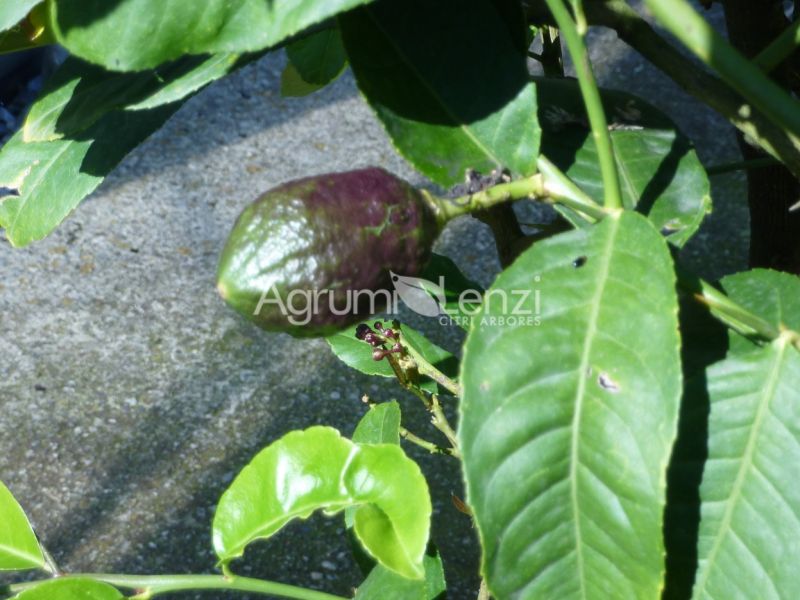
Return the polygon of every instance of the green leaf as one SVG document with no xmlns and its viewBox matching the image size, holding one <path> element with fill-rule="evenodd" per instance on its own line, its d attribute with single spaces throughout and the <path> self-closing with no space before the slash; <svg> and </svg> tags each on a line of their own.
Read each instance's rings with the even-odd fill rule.
<svg viewBox="0 0 800 600">
<path fill-rule="evenodd" d="M 5 485 L 0 481 L 0 571 L 44 568 L 45 562 L 40 546 L 23 510 Z"/>
<path fill-rule="evenodd" d="M 261 451 L 237 477 L 220 499 L 213 525 L 214 548 L 223 565 L 242 555 L 246 546 L 255 540 L 269 538 L 292 519 L 306 518 L 320 508 L 330 515 L 351 506 L 357 506 L 355 517 L 355 532 L 367 551 L 384 566 L 406 577 L 419 579 L 424 576 L 423 559 L 430 529 L 431 505 L 427 485 L 419 467 L 395 444 L 356 444 L 342 437 L 331 427 L 317 427 L 291 432 Z"/>
<path fill-rule="evenodd" d="M 357 589 L 355 600 L 436 600 L 443 597 L 446 586 L 443 565 L 439 553 L 435 549 L 425 556 L 423 563 L 425 571 L 425 580 L 411 580 L 403 577 L 379 565 L 374 568 L 362 584 Z"/>
<path fill-rule="evenodd" d="M 540 134 L 536 116 L 536 89 L 528 80 L 525 55 L 513 45 L 507 24 L 492 4 L 485 0 L 408 0 L 404 2 L 382 2 L 352 11 L 339 19 L 346 50 L 359 87 L 382 122 L 400 153 L 425 175 L 440 185 L 448 186 L 462 180 L 468 167 L 487 172 L 498 167 L 506 167 L 519 176 L 535 173 Z"/>
<path fill-rule="evenodd" d="M 401 412 L 398 402 L 392 401 L 371 405 L 368 411 L 359 422 L 352 436 L 352 441 L 358 443 L 383 444 L 391 444 L 400 445 L 400 434 Z"/>
<path fill-rule="evenodd" d="M 125 597 L 115 588 L 105 583 L 86 578 L 76 577 L 56 579 L 44 582 L 24 591 L 13 598 L 13 600 L 120 600 Z"/>
<path fill-rule="evenodd" d="M 323 88 L 325 86 L 306 82 L 298 72 L 295 66 L 291 63 L 287 63 L 282 73 L 281 78 L 280 92 L 283 97 L 303 97 L 311 94 Z"/>
<path fill-rule="evenodd" d="M 711 209 L 710 183 L 691 143 L 665 115 L 639 98 L 625 92 L 602 90 L 603 102 L 610 126 L 625 207 L 633 208 L 646 215 L 667 237 L 671 243 L 680 247 L 696 232 L 705 216 Z M 602 182 L 595 144 L 591 136 L 577 81 L 564 79 L 535 78 L 539 100 L 539 121 L 543 129 L 542 152 L 593 198 L 602 198 Z"/>
<path fill-rule="evenodd" d="M 287 56 L 301 78 L 308 83 L 324 86 L 336 79 L 344 71 L 346 64 L 346 56 L 338 28 L 330 27 L 289 44 L 286 49 Z"/>
<path fill-rule="evenodd" d="M 394 378 L 395 374 L 387 360 L 376 361 L 372 359 L 372 347 L 367 343 L 356 338 L 354 334 L 356 327 L 342 331 L 327 338 L 326 339 L 336 357 L 349 366 L 367 375 Z M 401 330 L 407 341 L 430 363 L 449 375 L 453 373 L 456 361 L 451 353 L 431 342 L 422 334 L 403 323 Z M 437 385 L 431 379 L 423 378 L 421 385 L 422 389 L 435 391 Z M 372 319 L 364 323 L 371 325 L 376 320 Z"/>
<path fill-rule="evenodd" d="M 358 443 L 381 444 L 385 443 L 399 445 L 400 438 L 401 411 L 398 403 L 393 400 L 391 401 L 370 406 L 368 411 L 360 420 L 352 436 L 352 441 Z M 357 509 L 350 507 L 345 510 L 345 524 L 349 531 L 354 525 L 355 513 Z"/>
<path fill-rule="evenodd" d="M 643 216 L 627 211 L 589 227 L 561 234 L 535 244 L 501 275 L 487 293 L 482 313 L 474 319 L 462 362 L 461 444 L 468 494 L 484 549 L 482 570 L 494 595 L 499 598 L 659 598 L 663 573 L 662 515 L 665 503 L 665 470 L 676 431 L 681 384 L 675 279 L 667 243 Z M 541 303 L 540 326 L 517 325 L 508 320 L 522 310 L 535 311 L 537 292 Z M 528 293 L 520 306 L 512 310 L 519 293 Z M 502 294 L 511 295 L 504 311 Z"/>
<path fill-rule="evenodd" d="M 136 73 L 119 73 L 109 71 L 70 56 L 47 82 L 38 99 L 31 107 L 23 128 L 25 141 L 47 141 L 73 135 L 86 129 L 112 110 L 126 108 L 136 110 L 149 109 L 180 100 L 226 74 L 238 66 L 239 56 L 235 54 L 223 54 L 214 56 L 186 57 L 153 70 Z"/>
<path fill-rule="evenodd" d="M 710 368 L 707 375 L 711 406 L 709 420 L 708 460 L 705 465 L 700 495 L 702 501 L 698 551 L 700 564 L 692 597 L 699 599 L 759 598 L 771 599 L 800 597 L 800 580 L 797 576 L 797 553 L 800 536 L 800 488 L 797 484 L 800 464 L 800 406 L 797 399 L 800 386 L 800 353 L 791 346 L 788 336 L 783 336 L 771 344 L 756 351 L 733 356 Z"/>
<path fill-rule="evenodd" d="M 42 2 L 42 0 L 0 0 L 0 31 L 8 30 L 18 24 L 30 11 L 34 7 Z"/>
<path fill-rule="evenodd" d="M 149 69 L 187 54 L 214 54 L 226 52 L 240 53 L 260 50 L 275 45 L 313 25 L 369 0 L 329 0 L 323 3 L 316 0 L 179 0 L 167 2 L 160 0 L 131 0 L 110 2 L 106 0 L 58 0 L 51 3 L 54 30 L 59 42 L 75 55 L 113 70 L 124 71 Z"/>
<path fill-rule="evenodd" d="M 4 227 L 9 241 L 15 246 L 24 246 L 45 237 L 90 193 L 95 189 L 124 156 L 155 131 L 179 108 L 177 102 L 163 107 L 147 111 L 122 111 L 109 114 L 90 128 L 73 138 L 44 142 L 22 142 L 22 133 L 18 132 L 0 149 L 0 186 L 13 190 L 15 195 L 0 196 L 0 226 Z"/>
<path fill-rule="evenodd" d="M 787 329 L 800 332 L 800 278 L 792 274 L 763 269 L 755 269 L 728 276 L 722 279 L 721 283 L 724 291 L 731 299 L 749 311 L 765 320 L 779 330 Z M 732 354 L 757 350 L 759 346 L 731 330 L 729 335 L 730 339 L 730 350 Z"/>
</svg>

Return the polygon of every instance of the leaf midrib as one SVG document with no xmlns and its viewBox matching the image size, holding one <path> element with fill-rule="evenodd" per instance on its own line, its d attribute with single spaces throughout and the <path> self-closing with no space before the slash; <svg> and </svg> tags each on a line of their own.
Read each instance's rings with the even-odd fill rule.
<svg viewBox="0 0 800 600">
<path fill-rule="evenodd" d="M 789 345 L 785 338 L 779 338 L 776 343 L 778 351 L 774 365 L 768 377 L 761 396 L 753 425 L 745 449 L 741 464 L 729 496 L 723 517 L 718 527 L 715 542 L 705 561 L 705 565 L 700 578 L 693 591 L 692 598 L 698 598 L 704 593 L 711 572 L 718 553 L 729 532 L 733 513 L 742 494 L 742 489 L 746 475 L 753 466 L 753 457 L 755 453 L 756 441 L 760 436 L 764 418 L 772 401 L 778 383 L 786 354 L 786 350 Z"/>
<path fill-rule="evenodd" d="M 11 546 L 8 546 L 4 544 L 0 544 L 0 553 L 28 561 L 33 567 L 39 566 L 43 564 L 41 557 L 35 555 Z"/>
<path fill-rule="evenodd" d="M 579 447 L 580 427 L 584 400 L 586 393 L 587 372 L 594 338 L 597 331 L 601 302 L 609 275 L 612 250 L 619 226 L 620 220 L 617 216 L 610 216 L 605 221 L 611 223 L 612 229 L 607 239 L 603 254 L 603 261 L 600 273 L 600 282 L 590 304 L 591 310 L 578 373 L 579 380 L 575 398 L 575 409 L 571 426 L 572 432 L 570 455 L 570 468 L 569 472 L 571 503 L 574 523 L 577 567 L 581 598 L 587 599 L 586 593 L 580 522 L 580 514 L 577 485 L 577 472 Z"/>
</svg>

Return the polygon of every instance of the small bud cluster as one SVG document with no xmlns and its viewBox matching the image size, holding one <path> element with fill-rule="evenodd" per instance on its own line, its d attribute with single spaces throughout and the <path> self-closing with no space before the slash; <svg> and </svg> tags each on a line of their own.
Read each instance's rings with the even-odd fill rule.
<svg viewBox="0 0 800 600">
<path fill-rule="evenodd" d="M 380 321 L 376 321 L 373 325 L 374 329 L 366 324 L 360 324 L 356 329 L 355 337 L 371 345 L 374 349 L 372 356 L 373 360 L 378 361 L 393 353 L 403 353 L 403 348 L 399 341 L 399 325 L 396 321 L 392 323 L 394 328 L 385 327 Z M 393 343 L 390 349 L 386 348 L 387 343 Z"/>
</svg>

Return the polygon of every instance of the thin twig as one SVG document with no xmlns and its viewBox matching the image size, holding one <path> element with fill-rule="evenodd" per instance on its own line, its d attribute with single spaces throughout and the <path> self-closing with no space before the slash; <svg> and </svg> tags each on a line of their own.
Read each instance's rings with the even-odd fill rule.
<svg viewBox="0 0 800 600">
<path fill-rule="evenodd" d="M 604 191 L 604 206 L 609 209 L 618 209 L 622 207 L 622 195 L 612 143 L 600 95 L 592 69 L 584 37 L 587 28 L 585 16 L 583 12 L 581 0 L 571 0 L 575 17 L 571 16 L 563 0 L 545 0 L 560 30 L 572 58 L 597 151 Z"/>
<path fill-rule="evenodd" d="M 429 452 L 433 454 L 444 454 L 454 456 L 454 453 L 452 448 L 443 447 L 422 438 L 414 434 L 404 427 L 400 427 L 399 432 L 401 437 L 414 444 L 421 447 Z"/>
</svg>

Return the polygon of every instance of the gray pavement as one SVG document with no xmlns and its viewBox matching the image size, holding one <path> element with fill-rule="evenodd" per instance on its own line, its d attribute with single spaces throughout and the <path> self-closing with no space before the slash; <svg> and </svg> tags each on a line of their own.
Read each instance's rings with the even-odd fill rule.
<svg viewBox="0 0 800 600">
<path fill-rule="evenodd" d="M 288 430 L 324 422 L 349 434 L 365 408 L 358 399 L 365 391 L 377 400 L 399 398 L 412 429 L 429 433 L 424 410 L 387 380 L 369 379 L 338 363 L 323 341 L 301 341 L 255 329 L 226 308 L 213 289 L 216 260 L 231 224 L 242 207 L 267 188 L 296 176 L 379 164 L 415 183 L 424 183 L 394 151 L 348 74 L 325 90 L 302 100 L 282 99 L 278 92 L 283 56 L 267 58 L 212 86 L 187 103 L 163 130 L 144 143 L 49 239 L 19 251 L 0 241 L 0 476 L 27 509 L 38 533 L 61 566 L 70 571 L 157 573 L 211 571 L 210 523 L 218 494 L 256 451 Z M 257 546 L 235 567 L 243 573 L 347 594 L 361 579 L 348 551 L 341 519 L 316 516 Z M 726 126 L 612 41 L 595 54 L 600 81 L 636 92 L 678 115 L 681 126 L 700 142 L 701 157 L 712 163 L 737 156 L 732 135 Z M 450 493 L 462 493 L 455 461 L 426 455 L 409 448 L 429 476 L 435 501 L 434 539 L 443 550 L 453 599 L 475 597 L 477 546 L 469 521 L 452 507 Z M 746 220 L 739 236 L 721 235 L 724 228 L 746 216 L 739 177 L 715 181 L 716 213 L 686 253 L 692 261 L 711 251 L 715 257 L 709 276 L 744 267 Z M 454 258 L 471 277 L 489 283 L 497 267 L 492 243 L 483 226 L 464 218 L 447 228 L 438 249 Z M 459 334 L 422 321 L 419 325 L 450 350 L 458 348 Z"/>
</svg>

